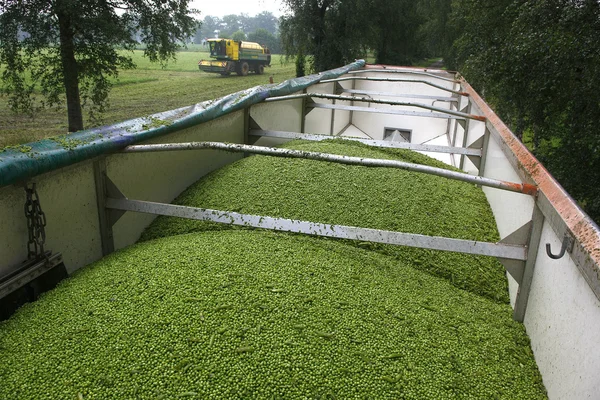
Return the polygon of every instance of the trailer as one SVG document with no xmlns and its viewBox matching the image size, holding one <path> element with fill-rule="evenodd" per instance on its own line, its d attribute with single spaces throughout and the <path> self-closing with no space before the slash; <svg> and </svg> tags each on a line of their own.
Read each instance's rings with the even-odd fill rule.
<svg viewBox="0 0 600 400">
<path fill-rule="evenodd" d="M 212 101 L 77 133 L 60 141 L 43 140 L 0 152 L 0 285 L 2 298 L 21 292 L 9 304 L 35 297 L 40 283 L 59 279 L 63 270 L 74 276 L 0 325 L 0 355 L 18 360 L 0 367 L 3 384 L 17 398 L 40 398 L 37 387 L 75 397 L 148 396 L 229 397 L 341 397 L 424 398 L 468 395 L 483 398 L 598 398 L 600 387 L 600 229 L 459 74 L 440 70 L 356 63 L 268 87 L 257 87 Z M 376 204 L 361 194 L 360 184 L 342 187 L 343 180 L 335 178 L 328 185 L 340 189 L 334 197 L 299 197 L 300 205 L 317 204 L 320 211 L 336 211 L 311 220 L 284 214 L 265 192 L 282 186 L 290 167 L 278 164 L 266 182 L 253 154 L 338 167 L 340 173 L 351 168 L 368 168 L 374 176 L 363 182 L 394 191 L 383 171 L 406 171 L 411 194 L 424 189 L 427 177 L 465 185 L 440 197 L 434 212 L 426 195 L 385 220 L 390 226 L 357 226 L 337 221 L 365 210 L 383 211 L 397 203 L 397 193 Z M 460 229 L 463 225 L 444 221 L 444 201 L 470 208 L 474 189 L 481 190 L 499 237 L 468 237 L 461 234 L 441 234 L 435 229 Z M 158 215 L 244 228 L 221 235 L 209 231 L 202 240 L 185 230 L 184 241 L 155 239 L 136 244 Z M 381 270 L 409 274 L 402 257 L 380 260 L 382 252 L 414 248 L 428 256 L 410 258 L 417 264 L 444 274 L 444 255 L 459 254 L 474 257 L 461 276 L 402 275 L 393 286 L 379 280 Z M 221 208 L 172 200 L 205 176 L 198 190 L 213 184 L 224 168 L 250 173 L 241 180 L 230 174 L 218 198 L 240 199 L 240 204 Z M 484 292 L 486 309 L 479 307 L 482 295 L 454 288 L 487 268 L 480 260 L 499 260 L 507 287 L 506 304 Z M 295 322 L 328 293 L 324 274 L 340 274 L 341 297 L 328 298 L 329 313 L 307 323 Z M 371 347 L 367 333 L 332 323 L 365 319 L 392 341 L 404 337 L 404 346 Z M 58 295 L 106 269 L 110 270 L 88 294 L 62 298 Z M 322 177 L 311 163 L 290 182 L 301 188 Z M 194 280 L 209 274 L 217 280 L 194 285 L 179 274 L 191 266 L 199 267 Z M 417 232 L 399 228 L 418 211 L 428 228 Z M 240 188 L 266 190 L 254 193 L 258 209 L 248 213 Z M 435 160 L 424 164 L 417 155 L 400 160 L 385 151 L 410 150 Z M 278 265 L 278 278 L 260 282 L 263 266 Z M 416 355 L 424 349 L 440 357 L 425 366 Z M 253 326 L 243 319 L 256 311 L 268 322 Z M 126 309 L 130 311 L 118 333 L 106 336 Z M 439 332 L 441 318 L 445 321 L 444 334 L 423 342 L 426 332 Z M 305 290 L 287 288 L 286 278 L 304 281 Z M 475 342 L 462 346 L 473 354 L 460 351 L 461 339 L 472 335 Z M 147 300 L 154 306 L 145 320 L 134 319 L 147 308 Z M 279 325 L 287 328 L 285 339 L 271 335 Z M 500 322 L 488 330 L 486 318 L 497 314 Z M 423 297 L 413 298 L 398 291 L 405 286 Z M 158 282 L 174 284 L 168 290 L 152 291 Z M 159 281 L 148 280 L 148 270 L 163 274 Z M 226 302 L 223 293 L 235 293 L 239 301 Z M 327 151 L 327 146 L 349 149 L 345 154 Z M 126 385 L 140 375 L 147 384 Z M 369 147 L 383 153 L 380 157 L 367 156 Z M 273 244 L 277 250 L 264 254 L 260 249 Z M 319 150 L 308 146 L 332 139 Z M 119 359 L 130 369 L 115 371 Z M 502 359 L 510 368 L 494 370 Z M 447 375 L 449 380 L 439 386 L 436 379 Z M 321 258 L 303 258 L 314 250 Z M 131 355 L 122 343 L 134 343 Z M 59 336 L 49 336 L 58 328 L 66 330 Z M 115 290 L 128 289 L 126 300 Z M 508 339 L 504 350 L 494 345 Z M 261 292 L 245 292 L 254 284 Z M 162 339 L 172 344 L 155 348 Z M 56 313 L 46 318 L 40 310 Z M 304 140 L 299 148 L 291 140 Z"/>
</svg>

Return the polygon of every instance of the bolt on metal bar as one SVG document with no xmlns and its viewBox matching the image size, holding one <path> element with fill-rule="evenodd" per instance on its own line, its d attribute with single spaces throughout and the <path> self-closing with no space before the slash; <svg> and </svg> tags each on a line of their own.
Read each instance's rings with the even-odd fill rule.
<svg viewBox="0 0 600 400">
<path fill-rule="evenodd" d="M 427 76 L 446 81 L 454 83 L 458 83 L 461 82 L 451 78 L 442 77 L 431 73 L 418 71 L 412 71 L 396 69 L 360 69 L 362 70 L 350 71 L 349 70 L 348 74 L 353 74 L 377 72 L 391 73 L 406 74 L 416 75 Z"/>
<path fill-rule="evenodd" d="M 258 228 L 336 238 L 364 241 L 463 253 L 498 257 L 508 259 L 525 260 L 527 256 L 527 248 L 522 246 L 431 236 L 348 226 L 325 224 L 305 221 L 237 213 L 232 212 L 135 200 L 106 198 L 106 208 L 176 217 Z"/>
<path fill-rule="evenodd" d="M 382 82 L 400 82 L 421 83 L 430 86 L 434 87 L 441 90 L 457 94 L 463 96 L 469 96 L 467 92 L 458 91 L 441 86 L 425 80 L 406 79 L 394 78 L 388 78 L 366 77 L 355 76 L 351 77 L 346 77 L 338 78 L 327 80 L 320 81 L 319 84 L 336 82 L 352 80 L 377 81 Z"/>
<path fill-rule="evenodd" d="M 250 130 L 248 135 L 259 137 L 269 137 L 289 139 L 299 139 L 312 141 L 335 140 L 343 140 L 356 141 L 370 146 L 379 147 L 409 149 L 419 151 L 445 153 L 465 154 L 473 156 L 481 156 L 481 150 L 475 149 L 453 147 L 437 145 L 432 145 L 401 142 L 395 142 L 379 140 L 357 138 L 353 137 L 333 137 L 329 135 L 309 134 L 305 134 L 294 132 L 263 130 Z"/>
<path fill-rule="evenodd" d="M 265 101 L 270 101 L 285 100 L 305 97 L 327 99 L 338 101 L 360 102 L 364 102 L 376 104 L 383 104 L 395 106 L 400 106 L 413 107 L 425 109 L 438 112 L 438 113 L 451 115 L 467 119 L 472 119 L 480 121 L 486 121 L 485 117 L 447 109 L 428 105 L 427 104 L 401 101 L 375 99 L 371 98 L 339 95 L 316 93 L 307 93 L 305 94 L 291 95 L 268 99 Z M 314 103 L 312 107 L 320 107 L 320 103 Z"/>
<path fill-rule="evenodd" d="M 416 164 L 395 160 L 378 159 L 355 157 L 316 152 L 277 148 L 240 144 L 216 142 L 190 142 L 188 143 L 176 143 L 141 145 L 134 145 L 126 147 L 120 152 L 125 153 L 132 153 L 210 149 L 241 153 L 245 152 L 270 156 L 290 158 L 312 159 L 312 160 L 370 167 L 394 168 L 423 173 L 484 186 L 531 195 L 537 195 L 537 186 L 525 183 L 517 183 L 470 175 L 465 173 L 450 171 L 445 169 Z"/>
<path fill-rule="evenodd" d="M 386 92 L 382 92 L 365 90 L 351 89 L 345 89 L 344 87 L 341 93 L 359 94 L 368 95 L 395 97 L 412 98 L 433 100 L 440 101 L 451 102 L 455 102 L 459 101 L 454 97 L 449 97 L 426 95 L 420 95 L 400 93 Z"/>
</svg>

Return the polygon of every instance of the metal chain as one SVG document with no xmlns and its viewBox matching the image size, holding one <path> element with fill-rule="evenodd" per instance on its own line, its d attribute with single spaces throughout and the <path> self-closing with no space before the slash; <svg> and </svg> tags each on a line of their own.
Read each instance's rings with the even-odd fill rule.
<svg viewBox="0 0 600 400">
<path fill-rule="evenodd" d="M 48 259 L 48 257 L 44 250 L 44 245 L 46 238 L 45 232 L 46 220 L 44 212 L 42 211 L 35 183 L 33 183 L 31 189 L 25 184 L 26 198 L 27 198 L 24 207 L 25 214 L 27 221 L 28 235 L 29 237 L 27 246 L 29 259 L 37 258 L 42 256 Z"/>
</svg>

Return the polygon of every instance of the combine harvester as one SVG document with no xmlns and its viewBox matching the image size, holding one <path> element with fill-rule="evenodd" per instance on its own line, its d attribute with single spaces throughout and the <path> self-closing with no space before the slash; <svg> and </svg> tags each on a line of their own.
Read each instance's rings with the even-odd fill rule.
<svg viewBox="0 0 600 400">
<path fill-rule="evenodd" d="M 371 65 L 358 61 L 344 67 L 274 85 L 258 87 L 192 106 L 8 149 L 0 154 L 0 294 L 5 318 L 21 304 L 33 300 L 67 274 L 77 273 L 0 324 L 0 397 L 17 398 L 410 398 L 505 398 L 600 399 L 600 230 L 460 75 L 440 70 Z"/>
<path fill-rule="evenodd" d="M 271 55 L 269 49 L 255 42 L 239 41 L 228 39 L 208 39 L 210 51 L 210 57 L 214 60 L 200 60 L 197 65 L 201 71 L 212 73 L 218 73 L 226 77 L 234 71 L 241 76 L 246 76 L 251 70 L 259 75 L 264 74 L 264 67 L 270 67 L 271 59 Z"/>
</svg>

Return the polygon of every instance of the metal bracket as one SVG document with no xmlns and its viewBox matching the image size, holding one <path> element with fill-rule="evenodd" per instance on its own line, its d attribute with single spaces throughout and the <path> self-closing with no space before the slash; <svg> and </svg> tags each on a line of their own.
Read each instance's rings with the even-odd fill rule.
<svg viewBox="0 0 600 400">
<path fill-rule="evenodd" d="M 530 236 L 532 224 L 531 220 L 500 241 L 499 243 L 507 244 L 524 246 L 528 244 Z M 523 260 L 505 259 L 499 258 L 499 260 L 503 265 L 508 273 L 521 285 L 525 268 L 525 261 Z"/>
<path fill-rule="evenodd" d="M 249 116 L 248 119 L 248 124 L 247 139 L 246 143 L 252 145 L 256 143 L 260 138 L 259 136 L 252 135 L 252 131 L 254 131 L 258 130 L 262 131 L 262 127 L 251 117 L 253 116 Z"/>
<path fill-rule="evenodd" d="M 24 262 L 15 272 L 8 276 L 3 277 L 0 281 L 0 299 L 1 299 L 30 282 L 63 262 L 61 253 L 52 254 L 50 251 L 46 251 L 44 256 L 42 257 Z"/>
<path fill-rule="evenodd" d="M 317 103 L 310 97 L 306 97 L 304 101 L 305 101 L 305 103 L 304 110 L 305 108 L 304 116 L 308 115 L 308 114 L 316 108 L 317 108 Z"/>
<path fill-rule="evenodd" d="M 538 207 L 536 202 L 533 210 L 531 230 L 530 233 L 527 246 L 528 250 L 523 275 L 518 290 L 513 313 L 513 319 L 519 322 L 523 322 L 525 317 L 536 262 L 545 218 L 539 207 Z"/>
<path fill-rule="evenodd" d="M 483 135 L 472 143 L 472 144 L 467 147 L 467 148 L 480 150 L 483 148 L 484 144 L 484 135 Z M 468 159 L 476 166 L 476 168 L 480 169 L 481 163 L 481 156 L 479 156 L 467 155 Z"/>
<path fill-rule="evenodd" d="M 557 255 L 553 254 L 551 250 L 551 244 L 546 242 L 546 252 L 548 256 L 552 259 L 558 259 L 562 258 L 565 254 L 565 252 L 571 253 L 573 249 L 574 245 L 574 239 L 569 234 L 565 234 L 562 243 L 560 251 Z"/>
<path fill-rule="evenodd" d="M 125 212 L 106 208 L 106 200 L 108 197 L 113 198 L 125 198 L 124 194 L 117 187 L 108 177 L 106 173 L 106 168 L 105 159 L 101 158 L 94 162 L 94 176 L 95 182 L 100 234 L 102 249 L 102 254 L 106 255 L 114 252 L 114 241 L 112 228 L 115 224 Z"/>
</svg>

